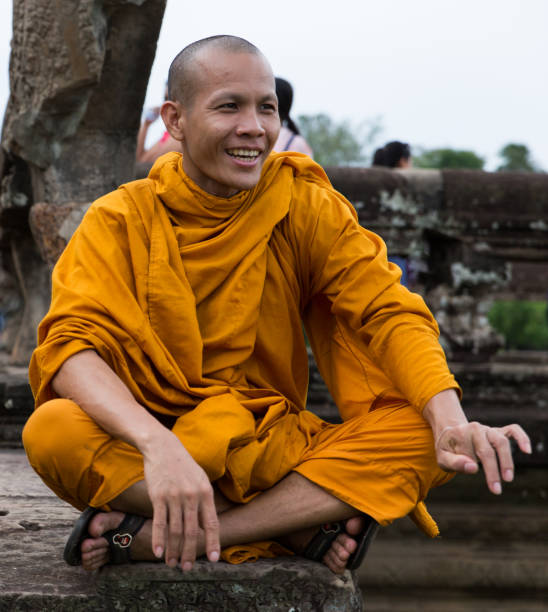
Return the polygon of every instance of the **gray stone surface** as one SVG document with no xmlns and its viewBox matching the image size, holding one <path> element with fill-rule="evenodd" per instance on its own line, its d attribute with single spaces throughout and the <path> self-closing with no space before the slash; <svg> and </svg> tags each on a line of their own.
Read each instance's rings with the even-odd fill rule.
<svg viewBox="0 0 548 612">
<path fill-rule="evenodd" d="M 45 610 L 81 611 L 110 610 L 146 611 L 151 610 L 179 610 L 187 612 L 239 611 L 284 612 L 291 610 L 303 612 L 327 611 L 332 612 L 362 610 L 362 596 L 353 577 L 349 572 L 339 579 L 322 565 L 301 559 L 287 558 L 234 566 L 222 562 L 215 565 L 200 560 L 193 571 L 184 574 L 161 564 L 137 563 L 126 566 L 108 567 L 91 574 L 82 569 L 67 566 L 62 559 L 62 552 L 66 538 L 79 512 L 56 498 L 30 468 L 22 451 L 0 450 L 0 540 L 2 548 L 0 559 L 0 611 Z"/>
<path fill-rule="evenodd" d="M 180 609 L 186 611 L 215 612 L 219 610 L 273 612 L 295 610 L 310 612 L 320 611 L 329 612 L 357 611 L 362 609 L 361 594 L 349 572 L 338 578 L 321 564 L 301 559 L 287 558 L 233 566 L 223 563 L 214 565 L 204 562 L 198 563 L 195 570 L 185 573 L 154 564 L 135 564 L 129 572 L 121 566 L 104 568 L 97 580 L 97 592 L 110 609 L 147 610 L 151 609 L 166 610 Z M 127 607 L 120 609 L 120 601 Z"/>
</svg>

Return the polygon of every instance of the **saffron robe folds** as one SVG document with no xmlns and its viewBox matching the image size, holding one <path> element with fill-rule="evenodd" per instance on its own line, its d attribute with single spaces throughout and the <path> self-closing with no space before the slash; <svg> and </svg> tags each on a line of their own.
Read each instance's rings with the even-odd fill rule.
<svg viewBox="0 0 548 612">
<path fill-rule="evenodd" d="M 323 170 L 305 155 L 282 153 L 269 156 L 257 187 L 224 200 L 204 192 L 183 173 L 181 155 L 174 153 L 159 158 L 147 179 L 127 184 L 93 203 L 54 269 L 51 309 L 39 327 L 39 345 L 31 359 L 30 378 L 37 406 L 56 397 L 50 382 L 66 358 L 85 349 L 94 349 L 130 389 L 137 401 L 160 418 L 173 418 L 184 431 L 185 445 L 227 497 L 243 504 L 270 484 L 253 475 L 261 441 L 272 439 L 265 470 L 276 474 L 275 457 L 384 524 L 411 511 L 426 531 L 437 533 L 421 503 L 430 487 L 447 479 L 435 465 L 430 432 L 419 413 L 431 396 L 447 388 L 458 388 L 439 345 L 437 326 L 422 299 L 399 285 L 400 269 L 387 262 L 385 245 L 378 236 L 359 226 L 353 206 L 331 186 Z M 336 426 L 326 424 L 305 410 L 308 379 L 308 363 L 303 321 L 319 367 L 337 405 L 349 432 L 383 420 L 365 416 L 389 414 L 382 447 L 364 449 L 363 462 L 373 474 L 376 465 L 394 461 L 393 472 L 403 468 L 393 457 L 403 453 L 414 428 L 429 450 L 428 460 L 414 471 L 430 471 L 423 484 L 403 493 L 406 500 L 384 511 L 383 468 L 369 481 L 344 482 L 344 459 L 328 450 Z M 105 504 L 130 481 L 119 468 L 94 479 L 86 475 L 86 488 L 59 493 L 77 506 Z M 297 463 L 315 447 L 323 459 L 308 470 Z M 405 490 L 408 478 L 395 476 L 390 486 Z M 24 441 L 30 455 L 39 433 L 32 433 Z M 305 444 L 287 444 L 297 429 Z M 300 445 L 297 460 L 291 461 L 292 448 Z M 352 446 L 352 434 L 345 437 L 344 445 Z M 314 436 L 325 431 L 322 442 Z"/>
</svg>

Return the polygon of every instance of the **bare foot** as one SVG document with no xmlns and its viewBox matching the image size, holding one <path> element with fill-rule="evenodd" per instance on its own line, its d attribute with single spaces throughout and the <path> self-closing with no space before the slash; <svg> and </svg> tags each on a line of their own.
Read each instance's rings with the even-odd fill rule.
<svg viewBox="0 0 548 612">
<path fill-rule="evenodd" d="M 89 524 L 88 531 L 91 537 L 84 540 L 81 545 L 81 550 L 82 564 L 83 568 L 89 571 L 94 571 L 110 561 L 110 554 L 107 541 L 102 534 L 119 526 L 125 515 L 120 512 L 100 512 L 92 518 Z M 147 520 L 134 538 L 131 547 L 131 558 L 137 560 L 157 561 L 152 552 L 151 541 L 151 520 Z"/>
<path fill-rule="evenodd" d="M 365 524 L 365 519 L 360 516 L 348 519 L 345 523 L 345 533 L 340 533 L 332 543 L 330 548 L 321 561 L 332 571 L 337 574 L 341 574 L 345 571 L 348 560 L 357 547 L 357 542 L 353 536 L 357 536 L 362 530 Z M 301 553 L 305 550 L 308 544 L 318 531 L 318 528 L 312 528 L 294 533 L 279 539 L 280 542 L 292 550 Z"/>
<path fill-rule="evenodd" d="M 363 530 L 365 523 L 365 519 L 360 516 L 348 519 L 345 524 L 346 533 L 339 534 L 332 544 L 330 548 L 323 558 L 324 564 L 332 571 L 337 574 L 341 574 L 345 571 L 348 560 L 351 555 L 356 549 L 358 545 L 356 539 L 352 536 L 356 536 Z"/>
</svg>

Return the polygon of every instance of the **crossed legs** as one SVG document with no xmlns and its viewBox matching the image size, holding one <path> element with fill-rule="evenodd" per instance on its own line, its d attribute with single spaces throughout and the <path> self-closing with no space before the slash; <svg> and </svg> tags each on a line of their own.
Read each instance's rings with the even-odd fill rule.
<svg viewBox="0 0 548 612">
<path fill-rule="evenodd" d="M 298 431 L 281 427 L 273 452 L 257 459 L 260 463 L 256 488 L 263 491 L 247 503 L 232 504 L 217 493 L 216 500 L 222 548 L 274 538 L 301 553 L 322 523 L 346 520 L 346 534 L 340 535 L 323 560 L 334 571 L 342 571 L 356 544 L 354 538 L 362 529 L 362 511 L 384 525 L 410 512 L 431 488 L 448 480 L 450 476 L 437 467 L 430 428 L 413 408 L 405 405 L 380 409 L 340 425 L 300 431 L 306 424 L 298 424 Z M 103 533 L 117 527 L 126 512 L 147 517 L 152 516 L 152 507 L 142 476 L 142 458 L 134 447 L 110 437 L 75 404 L 67 400 L 54 400 L 38 408 L 25 426 L 24 441 L 30 463 L 43 479 L 59 496 L 78 508 L 107 506 L 114 512 L 100 513 L 93 518 L 89 526 L 90 536 L 82 545 L 84 566 L 92 569 L 108 561 L 108 554 Z M 153 558 L 151 547 L 151 521 L 143 527 L 131 551 L 136 559 Z M 203 532 L 198 529 L 192 555 L 184 555 L 186 570 L 189 559 L 204 552 Z M 184 550 L 185 540 L 181 532 L 176 538 L 180 550 Z M 169 550 L 165 560 L 169 565 L 177 564 Z M 278 458 L 291 461 L 282 467 L 275 465 Z M 236 465 L 249 465 L 248 460 L 242 461 L 236 458 Z M 304 415 L 314 428 L 314 418 Z M 245 459 L 248 447 L 241 447 Z M 272 479 L 268 485 L 264 480 L 267 475 Z"/>
<path fill-rule="evenodd" d="M 291 473 L 275 486 L 256 497 L 248 504 L 232 504 L 216 491 L 216 503 L 220 527 L 221 547 L 276 538 L 298 553 L 303 551 L 309 541 L 322 523 L 347 519 L 347 532 L 339 535 L 322 561 L 336 574 L 344 571 L 346 562 L 356 547 L 356 540 L 352 537 L 361 531 L 363 519 L 359 517 L 356 510 L 297 473 Z M 151 518 L 152 506 L 143 480 L 139 481 L 110 502 L 113 512 L 96 514 L 89 526 L 90 537 L 82 542 L 82 564 L 85 569 L 94 570 L 108 562 L 109 554 L 106 540 L 101 537 L 104 532 L 117 527 L 127 512 Z M 151 541 L 151 520 L 148 520 L 139 532 L 132 545 L 132 558 L 136 560 L 157 560 L 153 555 Z M 202 556 L 206 551 L 202 530 L 197 535 L 196 556 Z M 170 566 L 176 566 L 177 558 L 165 559 Z M 190 569 L 193 565 L 188 565 L 183 569 Z M 183 546 L 183 537 L 179 543 Z"/>
</svg>

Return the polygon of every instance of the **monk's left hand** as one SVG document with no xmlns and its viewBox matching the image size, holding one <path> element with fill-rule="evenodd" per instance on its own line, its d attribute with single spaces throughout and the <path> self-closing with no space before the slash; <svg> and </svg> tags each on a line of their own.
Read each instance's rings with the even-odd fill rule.
<svg viewBox="0 0 548 612">
<path fill-rule="evenodd" d="M 438 436 L 435 442 L 435 447 L 438 464 L 445 470 L 461 472 L 471 474 L 477 472 L 481 463 L 489 490 L 493 493 L 499 495 L 502 491 L 501 480 L 508 482 L 513 481 L 514 473 L 514 465 L 510 443 L 510 439 L 514 439 L 522 452 L 531 454 L 531 445 L 529 437 L 519 425 L 513 424 L 502 427 L 490 427 L 477 422 L 469 422 L 458 425 L 445 427 Z"/>
</svg>

